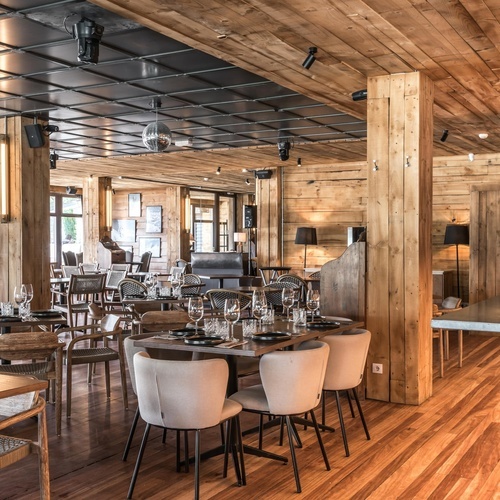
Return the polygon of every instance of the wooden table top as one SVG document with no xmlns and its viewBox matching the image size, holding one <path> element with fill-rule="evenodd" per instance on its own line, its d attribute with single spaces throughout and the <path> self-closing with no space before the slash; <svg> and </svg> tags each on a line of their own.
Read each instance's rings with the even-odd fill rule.
<svg viewBox="0 0 500 500">
<path fill-rule="evenodd" d="M 45 325 L 62 324 L 66 324 L 67 320 L 65 316 L 61 312 L 61 314 L 57 316 L 41 317 L 34 317 L 32 320 L 22 321 L 16 318 L 10 321 L 2 318 L 0 315 L 0 328 L 4 329 L 3 328 L 19 326 L 32 326 Z"/>
<path fill-rule="evenodd" d="M 496 332 L 500 333 L 500 295 L 465 307 L 459 311 L 442 314 L 442 315 L 431 320 L 431 326 L 434 328 L 449 330 L 466 330 L 477 331 Z"/>
<path fill-rule="evenodd" d="M 220 354 L 235 356 L 258 357 L 269 352 L 295 345 L 307 340 L 317 339 L 329 334 L 334 334 L 353 329 L 362 327 L 364 323 L 355 321 L 342 323 L 336 328 L 329 328 L 315 329 L 301 328 L 294 331 L 293 323 L 281 320 L 277 320 L 274 325 L 268 325 L 265 330 L 296 333 L 282 340 L 274 341 L 257 341 L 249 339 L 248 343 L 240 346 L 234 347 L 229 349 L 215 346 L 205 346 L 185 344 L 183 339 L 175 340 L 164 339 L 155 336 L 135 341 L 134 345 L 140 346 L 146 348 L 152 348 L 176 350 Z M 235 338 L 242 339 L 242 335 L 241 324 L 235 324 Z M 157 335 L 162 335 L 159 331 Z"/>
<path fill-rule="evenodd" d="M 0 373 L 0 398 L 4 398 L 39 390 L 40 391 L 46 389 L 48 385 L 48 381 L 44 380 L 36 379 L 29 377 L 17 375 L 9 375 Z"/>
</svg>

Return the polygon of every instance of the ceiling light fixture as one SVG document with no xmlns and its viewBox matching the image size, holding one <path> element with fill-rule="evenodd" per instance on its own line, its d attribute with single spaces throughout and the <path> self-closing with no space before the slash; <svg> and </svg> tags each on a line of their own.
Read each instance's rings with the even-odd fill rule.
<svg viewBox="0 0 500 500">
<path fill-rule="evenodd" d="M 250 185 L 250 180 L 247 178 L 245 181 L 246 186 L 247 185 Z"/>
<path fill-rule="evenodd" d="M 291 143 L 286 139 L 279 139 L 277 145 L 279 152 L 279 157 L 281 161 L 287 161 L 289 158 L 289 151 L 291 148 Z"/>
<path fill-rule="evenodd" d="M 449 132 L 446 128 L 445 130 L 443 130 L 442 136 L 440 140 L 442 141 L 440 142 L 445 142 L 447 140 Z"/>
<path fill-rule="evenodd" d="M 56 163 L 59 158 L 54 149 L 49 155 L 50 169 L 56 169 L 57 167 Z"/>
<path fill-rule="evenodd" d="M 298 167 L 302 167 L 302 164 L 301 159 L 299 156 L 297 160 L 297 165 Z"/>
<path fill-rule="evenodd" d="M 479 133 L 478 136 L 480 139 L 484 139 L 483 140 L 488 138 L 488 133 Z"/>
<path fill-rule="evenodd" d="M 302 64 L 302 65 L 305 69 L 309 69 L 316 60 L 315 54 L 317 53 L 317 48 L 315 47 L 311 47 L 310 46 L 308 55 Z"/>
<path fill-rule="evenodd" d="M 367 100 L 367 89 L 363 89 L 363 90 L 353 92 L 351 95 L 353 101 Z"/>
<path fill-rule="evenodd" d="M 221 167 L 219 166 L 216 171 L 216 175 L 220 175 L 221 173 Z"/>
<path fill-rule="evenodd" d="M 76 23 L 72 26 L 72 37 L 77 40 L 78 46 L 78 60 L 81 62 L 96 64 L 98 63 L 99 51 L 99 43 L 102 37 L 104 31 L 104 27 L 87 18 L 82 17 L 80 21 Z"/>
<path fill-rule="evenodd" d="M 161 99 L 158 97 L 152 99 L 150 106 L 155 109 L 156 116 L 155 121 L 146 126 L 142 134 L 142 140 L 147 149 L 154 152 L 163 152 L 168 148 L 172 141 L 172 134 L 169 128 L 163 123 L 158 123 L 158 108 L 161 107 Z"/>
</svg>

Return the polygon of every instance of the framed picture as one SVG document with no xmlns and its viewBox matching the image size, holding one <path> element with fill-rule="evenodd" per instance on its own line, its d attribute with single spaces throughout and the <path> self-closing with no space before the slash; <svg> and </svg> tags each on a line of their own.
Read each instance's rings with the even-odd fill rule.
<svg viewBox="0 0 500 500">
<path fill-rule="evenodd" d="M 157 258 L 161 257 L 161 237 L 139 237 L 139 252 L 141 256 L 145 252 L 150 251 L 152 252 L 152 256 Z"/>
<path fill-rule="evenodd" d="M 115 241 L 122 242 L 136 242 L 136 220 L 113 220 L 112 223 L 111 239 Z"/>
<path fill-rule="evenodd" d="M 146 233 L 162 233 L 162 206 L 146 206 Z"/>
<path fill-rule="evenodd" d="M 141 194 L 139 193 L 135 193 L 133 194 L 129 194 L 128 197 L 128 216 L 131 217 L 141 217 Z"/>
</svg>

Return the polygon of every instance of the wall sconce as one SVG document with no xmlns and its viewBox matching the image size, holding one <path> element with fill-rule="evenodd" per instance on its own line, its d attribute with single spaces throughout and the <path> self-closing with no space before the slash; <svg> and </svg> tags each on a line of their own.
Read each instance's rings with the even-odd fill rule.
<svg viewBox="0 0 500 500">
<path fill-rule="evenodd" d="M 237 252 L 242 253 L 243 251 L 243 245 L 247 240 L 247 234 L 244 232 L 235 232 L 234 235 L 234 240 L 237 244 Z"/>
<path fill-rule="evenodd" d="M 113 203 L 112 199 L 113 193 L 111 182 L 105 187 L 105 225 L 107 230 L 109 231 L 112 229 L 113 207 Z"/>
<path fill-rule="evenodd" d="M 9 175 L 8 152 L 8 140 L 7 135 L 0 135 L 0 198 L 1 220 L 2 224 L 10 221 L 10 202 Z"/>
<path fill-rule="evenodd" d="M 188 193 L 185 198 L 185 222 L 184 220 L 185 231 L 189 233 L 191 232 L 191 203 L 190 196 Z"/>
</svg>

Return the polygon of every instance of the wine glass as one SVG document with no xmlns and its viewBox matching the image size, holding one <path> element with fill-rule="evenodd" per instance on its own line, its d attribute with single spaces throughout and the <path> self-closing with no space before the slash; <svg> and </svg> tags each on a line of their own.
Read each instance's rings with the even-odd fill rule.
<svg viewBox="0 0 500 500">
<path fill-rule="evenodd" d="M 292 307 L 294 303 L 295 299 L 295 292 L 293 288 L 284 288 L 282 291 L 282 304 L 286 309 L 286 321 L 290 321 L 289 313 L 290 307 Z"/>
<path fill-rule="evenodd" d="M 266 296 L 264 290 L 254 290 L 252 298 L 252 313 L 255 318 L 259 321 L 259 330 L 262 330 L 262 319 L 266 312 L 267 304 Z"/>
<path fill-rule="evenodd" d="M 14 300 L 18 306 L 18 312 L 19 316 L 23 317 L 24 315 L 23 305 L 25 304 L 27 298 L 26 294 L 26 290 L 24 286 L 22 285 L 20 286 L 16 286 L 14 289 Z"/>
<path fill-rule="evenodd" d="M 310 289 L 309 289 L 307 293 L 307 299 L 306 304 L 307 308 L 311 311 L 312 317 L 311 319 L 314 321 L 315 311 L 319 309 L 320 305 L 320 294 L 318 290 Z"/>
<path fill-rule="evenodd" d="M 234 342 L 234 324 L 239 320 L 240 316 L 240 303 L 238 299 L 234 298 L 229 298 L 225 300 L 224 315 L 225 320 L 230 323 L 230 333 L 229 340 Z"/>
<path fill-rule="evenodd" d="M 144 282 L 147 288 L 147 293 L 148 297 L 152 297 L 153 293 L 154 282 L 154 278 L 153 274 L 150 273 L 146 275 Z"/>
<path fill-rule="evenodd" d="M 26 295 L 25 305 L 26 311 L 28 316 L 30 316 L 30 304 L 33 298 L 34 294 L 33 289 L 33 285 L 31 284 L 22 284 L 21 287 L 25 287 L 24 288 Z"/>
<path fill-rule="evenodd" d="M 204 310 L 203 301 L 201 297 L 190 297 L 188 304 L 188 315 L 191 320 L 195 321 L 195 335 L 198 335 L 198 322 L 203 318 Z"/>
</svg>

